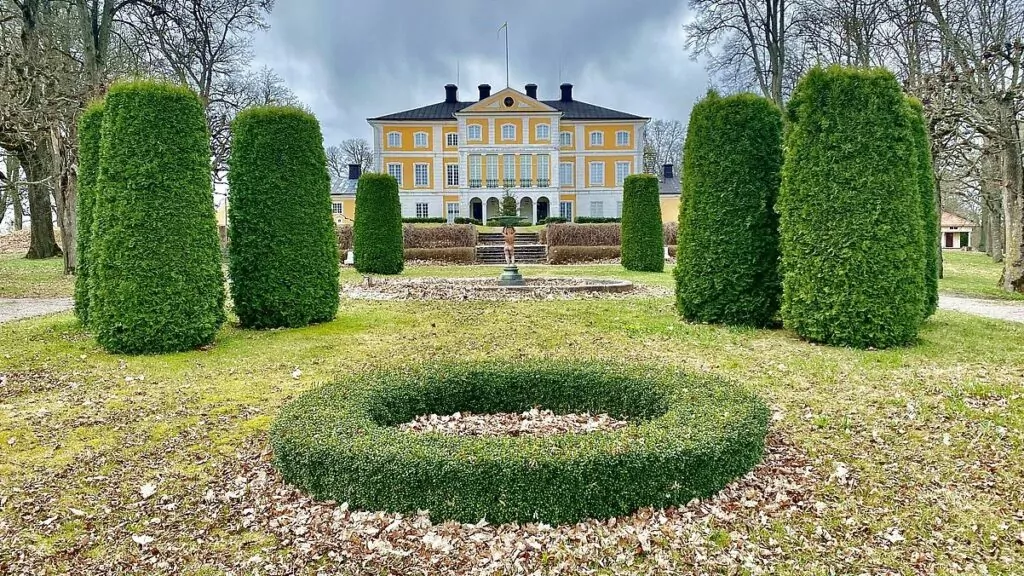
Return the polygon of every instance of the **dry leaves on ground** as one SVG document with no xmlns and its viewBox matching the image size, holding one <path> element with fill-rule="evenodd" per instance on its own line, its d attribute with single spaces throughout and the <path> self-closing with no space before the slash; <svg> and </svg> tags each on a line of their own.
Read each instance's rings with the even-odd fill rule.
<svg viewBox="0 0 1024 576">
<path fill-rule="evenodd" d="M 484 435 L 535 436 L 546 436 L 564 433 L 582 433 L 615 430 L 629 425 L 626 421 L 613 418 L 605 413 L 594 415 L 583 413 L 556 414 L 552 411 L 535 408 L 518 414 L 510 413 L 478 414 L 458 412 L 448 415 L 440 415 L 434 414 L 417 416 L 414 420 L 397 426 L 400 430 L 420 433 L 433 432 L 451 435 L 480 436 Z"/>
</svg>

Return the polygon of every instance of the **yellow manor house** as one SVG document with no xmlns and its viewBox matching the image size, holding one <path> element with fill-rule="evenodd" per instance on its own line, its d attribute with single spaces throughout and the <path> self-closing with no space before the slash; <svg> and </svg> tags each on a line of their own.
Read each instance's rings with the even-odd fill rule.
<svg viewBox="0 0 1024 576">
<path fill-rule="evenodd" d="M 490 85 L 481 84 L 477 101 L 459 101 L 456 85 L 446 85 L 444 102 L 368 119 L 374 132 L 375 170 L 393 175 L 399 183 L 403 218 L 445 218 L 449 223 L 460 217 L 474 218 L 484 222 L 499 215 L 501 199 L 507 189 L 517 198 L 520 216 L 535 223 L 548 217 L 620 217 L 622 208 L 622 188 L 625 177 L 642 170 L 643 128 L 648 118 L 597 106 L 574 99 L 572 84 L 561 84 L 558 100 L 538 100 L 537 84 L 527 84 L 523 93 L 508 87 L 492 95 Z M 334 210 L 350 217 L 354 208 L 353 187 L 347 186 L 335 191 Z"/>
</svg>

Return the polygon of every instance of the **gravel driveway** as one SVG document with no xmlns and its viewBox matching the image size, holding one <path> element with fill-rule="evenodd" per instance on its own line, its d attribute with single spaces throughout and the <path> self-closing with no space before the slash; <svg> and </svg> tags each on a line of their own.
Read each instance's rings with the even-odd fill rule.
<svg viewBox="0 0 1024 576">
<path fill-rule="evenodd" d="M 961 312 L 978 316 L 1015 322 L 1024 323 L 1024 304 L 972 298 L 942 294 L 938 303 L 941 309 Z"/>
<path fill-rule="evenodd" d="M 69 298 L 47 299 L 22 298 L 17 299 L 0 299 L 0 323 L 9 322 L 22 319 L 65 311 L 73 308 L 73 301 Z"/>
</svg>

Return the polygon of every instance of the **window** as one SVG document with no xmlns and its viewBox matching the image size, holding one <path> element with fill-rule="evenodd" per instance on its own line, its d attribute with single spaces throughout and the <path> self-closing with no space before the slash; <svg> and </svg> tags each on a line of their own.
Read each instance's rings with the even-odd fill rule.
<svg viewBox="0 0 1024 576">
<path fill-rule="evenodd" d="M 481 155 L 469 155 L 469 186 L 477 188 L 481 186 Z"/>
<path fill-rule="evenodd" d="M 472 141 L 478 141 L 482 139 L 482 127 L 478 124 L 468 125 L 468 139 Z"/>
<path fill-rule="evenodd" d="M 450 202 L 446 204 L 447 222 L 450 223 L 454 223 L 455 219 L 460 217 L 460 204 L 457 202 Z"/>
<path fill-rule="evenodd" d="M 533 155 L 520 155 L 520 176 L 523 186 L 529 186 L 532 176 L 532 163 Z"/>
<path fill-rule="evenodd" d="M 416 203 L 415 208 L 416 214 L 416 218 L 429 218 L 429 207 L 428 203 Z"/>
<path fill-rule="evenodd" d="M 503 158 L 503 171 L 504 187 L 510 187 L 514 186 L 514 181 L 516 172 L 515 157 L 513 154 L 506 154 Z"/>
<path fill-rule="evenodd" d="M 598 131 L 590 132 L 590 146 L 603 146 L 604 142 L 603 133 Z"/>
<path fill-rule="evenodd" d="M 550 141 L 550 124 L 537 124 L 535 131 L 535 140 L 542 142 L 546 142 Z"/>
<path fill-rule="evenodd" d="M 516 126 L 513 124 L 503 124 L 501 127 L 501 139 L 504 141 L 514 141 L 516 138 Z"/>
<path fill-rule="evenodd" d="M 630 169 L 630 163 L 627 161 L 620 161 L 616 162 L 615 169 L 615 185 L 619 186 L 623 185 L 625 178 L 629 175 Z"/>
<path fill-rule="evenodd" d="M 541 154 L 537 156 L 537 177 L 539 186 L 549 186 L 549 164 L 550 160 L 548 154 Z"/>
<path fill-rule="evenodd" d="M 448 186 L 453 187 L 459 186 L 459 168 L 458 164 L 446 164 L 446 171 L 447 179 L 446 181 Z"/>
<path fill-rule="evenodd" d="M 339 202 L 332 202 L 332 213 L 335 214 L 343 214 L 343 203 Z"/>
<path fill-rule="evenodd" d="M 446 146 L 453 147 L 458 146 L 458 133 L 454 132 L 450 132 L 446 134 Z"/>
<path fill-rule="evenodd" d="M 428 136 L 426 132 L 416 132 L 414 135 L 414 146 L 417 148 L 426 148 L 428 145 Z"/>
<path fill-rule="evenodd" d="M 498 187 L 498 155 L 486 155 L 486 171 L 487 187 Z"/>
<path fill-rule="evenodd" d="M 572 133 L 568 131 L 564 131 L 560 133 L 560 147 L 572 147 Z"/>
<path fill-rule="evenodd" d="M 395 178 L 400 186 L 402 185 L 402 165 L 397 163 L 388 163 L 387 168 L 388 174 Z"/>
<path fill-rule="evenodd" d="M 603 201 L 592 201 L 590 204 L 590 216 L 596 218 L 603 218 L 604 216 Z"/>
<path fill-rule="evenodd" d="M 429 185 L 428 169 L 428 165 L 424 163 L 414 164 L 414 185 L 418 187 Z"/>
<path fill-rule="evenodd" d="M 622 215 L 622 211 L 623 203 L 621 200 L 616 202 L 616 217 L 621 219 Z"/>
<path fill-rule="evenodd" d="M 398 132 L 389 132 L 387 137 L 388 141 L 388 147 L 393 148 L 401 148 L 401 134 Z"/>
<path fill-rule="evenodd" d="M 604 186 L 604 171 L 605 169 L 604 162 L 591 162 L 589 166 L 590 170 L 590 175 L 589 186 Z"/>
<path fill-rule="evenodd" d="M 567 162 L 561 162 L 559 168 L 559 175 L 560 185 L 573 185 L 573 163 Z"/>
<path fill-rule="evenodd" d="M 559 216 L 564 219 L 571 222 L 573 218 L 573 203 L 570 201 L 561 201 L 559 204 Z"/>
<path fill-rule="evenodd" d="M 628 131 L 616 131 L 616 145 L 621 147 L 629 145 L 630 136 Z"/>
</svg>

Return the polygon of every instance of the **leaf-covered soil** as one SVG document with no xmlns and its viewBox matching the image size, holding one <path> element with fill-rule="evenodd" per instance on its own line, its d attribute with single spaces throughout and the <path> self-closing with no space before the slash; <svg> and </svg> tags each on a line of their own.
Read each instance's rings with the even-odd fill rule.
<svg viewBox="0 0 1024 576">
<path fill-rule="evenodd" d="M 669 296 L 625 300 L 517 301 L 344 301 L 335 322 L 301 329 L 252 332 L 225 325 L 212 349 L 179 354 L 129 357 L 105 354 L 70 313 L 0 325 L 0 526 L 0 574 L 422 574 L 426 573 L 677 574 L 1019 574 L 1024 558 L 1024 326 L 941 311 L 926 323 L 917 346 L 885 351 L 860 351 L 811 345 L 782 330 L 733 329 L 679 322 Z M 766 462 L 712 499 L 669 510 L 643 510 L 627 517 L 560 527 L 433 524 L 425 517 L 350 510 L 342 503 L 314 502 L 282 482 L 272 467 L 266 432 L 281 406 L 318 383 L 372 365 L 399 365 L 439 359 L 496 358 L 594 358 L 657 363 L 720 374 L 742 382 L 765 397 L 774 414 Z M 627 274 L 610 267 L 565 267 L 567 275 L 623 277 L 645 285 L 671 287 L 671 274 Z M 459 267 L 452 274 L 479 276 L 483 267 Z M 442 268 L 416 268 L 408 276 L 436 275 Z"/>
<path fill-rule="evenodd" d="M 436 433 L 461 436 L 547 436 L 558 434 L 572 433 L 576 434 L 619 429 L 628 425 L 627 421 L 614 418 L 607 414 L 573 413 L 557 414 L 550 410 L 534 408 L 521 413 L 476 414 L 467 412 L 456 412 L 452 414 L 439 414 L 419 415 L 411 421 L 397 425 L 399 430 L 416 433 Z"/>
<path fill-rule="evenodd" d="M 670 295 L 669 289 L 658 286 L 635 285 L 618 287 L 619 283 L 606 278 L 589 278 L 569 276 L 540 277 L 528 276 L 524 278 L 525 287 L 502 288 L 499 284 L 497 275 L 488 277 L 448 278 L 406 278 L 366 277 L 361 282 L 344 284 L 340 290 L 343 297 L 368 300 L 412 300 L 416 301 L 437 300 L 478 300 L 501 301 L 604 298 L 666 297 Z"/>
</svg>

